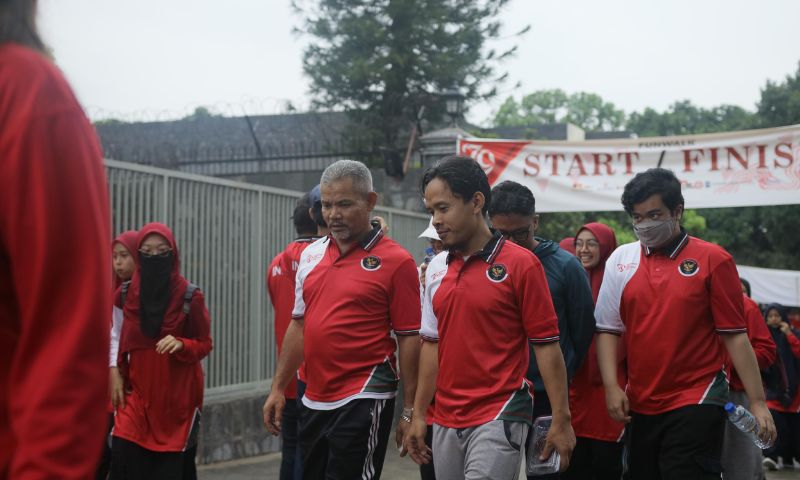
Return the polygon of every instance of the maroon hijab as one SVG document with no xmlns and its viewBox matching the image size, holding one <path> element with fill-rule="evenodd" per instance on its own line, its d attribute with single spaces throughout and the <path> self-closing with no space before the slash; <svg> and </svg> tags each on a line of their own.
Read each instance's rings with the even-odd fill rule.
<svg viewBox="0 0 800 480">
<path fill-rule="evenodd" d="M 575 237 L 567 237 L 562 239 L 559 243 L 559 247 L 564 250 L 574 255 L 576 254 L 575 243 Z"/>
<path fill-rule="evenodd" d="M 575 240 L 578 234 L 585 229 L 591 232 L 595 237 L 599 244 L 599 249 L 600 261 L 595 267 L 586 270 L 589 275 L 593 298 L 596 304 L 603 278 L 606 260 L 617 247 L 617 241 L 613 230 L 605 224 L 594 222 L 583 225 L 576 234 Z"/>
<path fill-rule="evenodd" d="M 154 348 L 156 343 L 166 335 L 181 336 L 181 328 L 184 320 L 183 307 L 183 298 L 188 282 L 180 273 L 179 252 L 171 230 L 166 226 L 160 223 L 150 223 L 140 228 L 136 244 L 136 251 L 140 248 L 146 237 L 154 233 L 158 234 L 164 237 L 172 249 L 174 257 L 169 284 L 169 301 L 164 313 L 159 334 L 153 339 L 142 332 L 141 317 L 141 261 L 137 263 L 137 267 L 128 290 L 124 307 L 124 319 L 123 330 L 121 338 L 120 353 L 128 352 L 133 350 Z"/>
<path fill-rule="evenodd" d="M 112 242 L 112 252 L 115 245 L 118 243 L 125 247 L 129 252 L 133 258 L 134 262 L 138 265 L 138 250 L 137 246 L 138 232 L 135 230 L 129 230 L 118 235 Z M 114 292 L 120 286 L 123 281 L 112 269 Z"/>
</svg>

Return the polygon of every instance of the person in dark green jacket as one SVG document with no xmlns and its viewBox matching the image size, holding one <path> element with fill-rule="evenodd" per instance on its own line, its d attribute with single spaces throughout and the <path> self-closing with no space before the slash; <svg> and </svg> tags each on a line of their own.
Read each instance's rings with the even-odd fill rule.
<svg viewBox="0 0 800 480">
<path fill-rule="evenodd" d="M 488 213 L 493 227 L 508 239 L 532 251 L 543 265 L 552 299 L 558 319 L 560 335 L 560 346 L 563 353 L 569 381 L 579 368 L 589 349 L 595 332 L 594 305 L 591 289 L 586 271 L 575 256 L 560 248 L 557 243 L 535 236 L 539 218 L 535 211 L 535 199 L 529 188 L 512 181 L 503 181 L 491 190 L 491 202 Z M 534 384 L 534 417 L 550 415 L 550 406 L 535 358 L 532 354 L 527 376 Z"/>
</svg>

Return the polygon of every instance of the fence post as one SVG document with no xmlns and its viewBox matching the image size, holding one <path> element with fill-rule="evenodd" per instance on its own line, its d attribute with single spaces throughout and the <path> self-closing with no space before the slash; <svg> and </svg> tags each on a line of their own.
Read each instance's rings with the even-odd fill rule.
<svg viewBox="0 0 800 480">
<path fill-rule="evenodd" d="M 163 188 L 162 211 L 162 221 L 165 225 L 169 225 L 169 216 L 168 212 L 169 204 L 169 175 L 165 173 L 162 178 L 163 178 Z"/>
</svg>

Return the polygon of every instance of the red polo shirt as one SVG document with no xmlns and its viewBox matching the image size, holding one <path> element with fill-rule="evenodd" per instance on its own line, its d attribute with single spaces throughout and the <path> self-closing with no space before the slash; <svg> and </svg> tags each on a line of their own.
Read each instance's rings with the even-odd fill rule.
<svg viewBox="0 0 800 480">
<path fill-rule="evenodd" d="M 302 251 L 319 237 L 299 237 L 287 245 L 285 249 L 277 255 L 269 265 L 266 282 L 269 296 L 274 310 L 274 329 L 278 355 L 280 354 L 284 337 L 292 316 L 292 311 L 294 306 L 295 278 Z M 297 397 L 297 381 L 294 377 L 284 392 L 286 398 L 293 399 Z"/>
<path fill-rule="evenodd" d="M 727 353 L 717 334 L 746 332 L 747 328 L 743 313 L 742 294 L 737 271 L 731 256 L 720 247 L 683 233 L 668 249 L 653 251 L 637 242 L 621 246 L 607 260 L 605 274 L 595 311 L 598 332 L 619 334 L 623 332 L 628 362 L 628 395 L 632 412 L 651 415 L 694 404 L 724 405 L 728 396 L 728 366 Z"/>
<path fill-rule="evenodd" d="M 421 313 L 419 280 L 414 259 L 401 245 L 383 235 L 380 228 L 374 228 L 362 242 L 342 254 L 332 237 L 325 237 L 313 243 L 303 251 L 298 269 L 293 318 L 304 318 L 304 363 L 301 374 L 308 386 L 303 401 L 306 406 L 320 411 L 337 408 L 356 398 L 393 398 L 396 394 L 398 379 L 395 356 L 396 342 L 391 336 L 392 330 L 397 335 L 418 335 Z"/>
<path fill-rule="evenodd" d="M 506 241 L 496 233 L 482 251 L 466 259 L 459 255 L 443 252 L 432 260 L 426 271 L 426 286 L 423 303 L 423 324 L 421 332 L 424 341 L 437 342 L 439 363 L 436 390 L 434 423 L 449 428 L 464 428 L 483 424 L 498 419 L 530 423 L 533 404 L 532 390 L 525 377 L 529 360 L 528 342 L 541 343 L 557 342 L 559 338 L 558 323 L 541 263 L 529 250 Z"/>
</svg>

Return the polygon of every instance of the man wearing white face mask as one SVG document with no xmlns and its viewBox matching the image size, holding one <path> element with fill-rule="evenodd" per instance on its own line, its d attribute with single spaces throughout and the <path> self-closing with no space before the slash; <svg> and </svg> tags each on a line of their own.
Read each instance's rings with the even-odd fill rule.
<svg viewBox="0 0 800 480">
<path fill-rule="evenodd" d="M 728 378 L 732 362 L 742 380 L 763 441 L 775 440 L 775 425 L 767 408 L 756 359 L 748 339 L 738 274 L 731 256 L 721 247 L 690 236 L 679 224 L 685 209 L 680 183 L 670 170 L 655 168 L 638 174 L 626 185 L 621 202 L 630 216 L 639 241 L 619 247 L 607 260 L 605 274 L 596 307 L 598 361 L 606 392 L 606 405 L 611 418 L 630 423 L 628 466 L 631 479 L 720 479 L 720 459 L 725 423 L 724 405 L 728 400 Z M 618 343 L 623 332 L 628 362 L 628 386 L 624 392 L 617 383 L 617 361 Z"/>
</svg>

